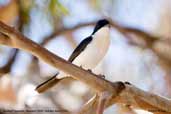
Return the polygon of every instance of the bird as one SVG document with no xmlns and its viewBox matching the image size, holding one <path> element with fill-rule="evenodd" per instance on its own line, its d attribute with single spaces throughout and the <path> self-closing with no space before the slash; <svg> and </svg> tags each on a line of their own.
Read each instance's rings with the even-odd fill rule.
<svg viewBox="0 0 171 114">
<path fill-rule="evenodd" d="M 108 20 L 106 19 L 102 19 L 97 22 L 93 31 L 91 35 L 87 37 L 83 40 L 81 42 L 75 49 L 69 58 L 68 61 L 86 70 L 88 70 L 90 71 L 96 67 L 104 57 L 106 54 L 109 48 L 110 42 L 110 24 Z M 69 77 L 68 74 L 65 73 L 61 71 L 58 71 L 60 72 L 56 74 L 46 81 L 37 86 L 35 90 L 39 93 L 45 92 L 48 89 L 52 87 L 62 80 Z"/>
</svg>

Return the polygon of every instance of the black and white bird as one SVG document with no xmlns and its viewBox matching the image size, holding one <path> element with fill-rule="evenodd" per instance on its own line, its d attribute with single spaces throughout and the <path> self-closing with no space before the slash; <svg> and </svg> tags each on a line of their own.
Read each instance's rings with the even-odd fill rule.
<svg viewBox="0 0 171 114">
<path fill-rule="evenodd" d="M 105 19 L 101 20 L 99 20 L 96 25 L 94 29 L 94 30 L 90 36 L 86 38 L 78 45 L 69 58 L 68 61 L 87 70 L 91 70 L 95 68 L 98 64 L 104 57 L 107 52 L 108 49 L 110 44 L 110 30 L 109 21 Z M 61 80 L 67 77 L 68 75 L 63 72 L 60 72 L 48 80 L 44 82 L 38 86 L 37 86 L 36 90 L 40 93 L 44 92 L 45 91 L 49 88 L 53 87 L 55 85 Z"/>
</svg>

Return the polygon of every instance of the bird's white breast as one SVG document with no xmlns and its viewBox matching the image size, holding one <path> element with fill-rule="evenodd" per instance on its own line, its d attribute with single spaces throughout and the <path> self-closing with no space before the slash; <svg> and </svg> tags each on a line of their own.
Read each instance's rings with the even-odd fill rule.
<svg viewBox="0 0 171 114">
<path fill-rule="evenodd" d="M 75 64 L 79 66 L 81 66 L 86 69 L 92 69 L 96 67 L 97 65 L 102 59 L 105 55 L 108 49 L 110 40 L 109 39 L 109 28 L 107 27 L 103 27 L 105 28 L 100 29 L 97 33 L 92 36 L 93 38 L 93 39 L 83 52 L 73 61 L 73 64 Z"/>
<path fill-rule="evenodd" d="M 72 63 L 78 66 L 80 66 L 85 69 L 92 69 L 96 67 L 98 65 L 105 55 L 106 54 L 109 47 L 110 41 L 109 31 L 109 27 L 107 26 L 105 27 L 104 27 L 99 30 L 92 36 L 93 38 L 91 42 L 87 46 L 83 52 L 81 52 L 81 54 L 75 58 L 73 62 Z M 63 77 L 64 73 L 60 73 L 62 74 L 58 77 Z"/>
</svg>

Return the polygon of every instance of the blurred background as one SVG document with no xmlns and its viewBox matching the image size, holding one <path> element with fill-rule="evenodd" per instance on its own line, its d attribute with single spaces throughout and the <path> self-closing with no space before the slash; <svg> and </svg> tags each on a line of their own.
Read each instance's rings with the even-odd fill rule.
<svg viewBox="0 0 171 114">
<path fill-rule="evenodd" d="M 171 99 L 171 0 L 100 0 L 30 0 L 0 0 L 0 20 L 7 24 L 16 28 L 26 36 L 32 40 L 38 43 L 46 48 L 50 51 L 67 60 L 68 58 L 76 46 L 86 37 L 92 33 L 94 25 L 99 19 L 106 18 L 111 21 L 111 44 L 108 52 L 103 60 L 96 68 L 96 74 L 104 74 L 107 80 L 113 81 L 128 81 L 140 88 L 166 97 Z M 65 80 L 43 94 L 39 94 L 34 91 L 35 87 L 55 74 L 58 70 L 37 59 L 28 53 L 23 51 L 14 49 L 0 45 L 0 109 L 39 109 L 66 110 L 73 111 L 78 109 L 93 96 L 94 92 L 87 85 L 75 80 Z M 122 113 L 134 114 L 137 113 L 146 113 L 141 110 L 136 110 L 120 105 L 115 105 L 105 110 L 105 114 Z M 69 114 L 69 112 L 65 112 L 65 114 Z M 33 112 L 26 112 L 31 114 Z M 1 112 L 2 114 L 7 112 Z"/>
</svg>

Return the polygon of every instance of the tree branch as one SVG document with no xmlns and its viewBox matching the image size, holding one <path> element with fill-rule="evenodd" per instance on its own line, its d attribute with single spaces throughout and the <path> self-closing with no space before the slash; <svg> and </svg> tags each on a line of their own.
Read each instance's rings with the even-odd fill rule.
<svg viewBox="0 0 171 114">
<path fill-rule="evenodd" d="M 161 43 L 166 43 L 171 42 L 170 40 L 161 38 L 156 36 L 154 36 L 141 30 L 133 28 L 125 27 L 122 26 L 116 23 L 115 21 L 111 20 L 110 22 L 112 27 L 119 31 L 119 32 L 125 36 L 125 38 L 127 38 L 129 43 L 135 45 L 139 46 L 143 48 L 150 48 L 160 59 L 167 60 L 168 63 L 171 64 L 171 58 L 168 58 L 168 53 L 161 54 L 160 50 L 156 50 L 156 48 L 155 44 L 159 43 L 163 42 Z M 71 28 L 66 28 L 64 27 L 59 30 L 55 31 L 50 35 L 44 38 L 43 38 L 44 40 L 39 44 L 43 46 L 46 45 L 46 44 L 57 36 L 68 32 L 73 32 L 73 31 L 82 27 L 88 26 L 95 25 L 96 22 L 94 20 L 93 22 L 85 23 L 81 23 Z M 136 37 L 131 36 L 131 34 L 138 36 L 138 37 L 134 38 Z"/>
<path fill-rule="evenodd" d="M 128 35 L 131 33 L 133 33 L 134 34 L 142 37 L 142 39 L 146 40 L 148 44 L 150 44 L 157 40 L 160 40 L 161 38 L 154 36 L 143 31 L 138 29 L 126 27 L 124 27 L 116 23 L 115 21 L 111 20 L 110 19 L 111 26 L 127 37 L 132 39 L 129 40 L 134 40 Z M 77 25 L 70 28 L 64 28 L 66 27 L 60 28 L 60 29 L 53 32 L 53 33 L 48 36 L 44 38 L 43 38 L 44 40 L 39 44 L 43 45 L 47 45 L 46 44 L 57 36 L 62 35 L 60 34 L 64 34 L 68 32 L 72 32 L 75 31 L 75 30 L 83 27 L 95 25 L 97 21 L 94 21 L 86 23 L 81 23 Z"/>
<path fill-rule="evenodd" d="M 115 103 L 121 103 L 129 105 L 153 112 L 157 111 L 160 112 L 164 112 L 171 113 L 171 100 L 159 96 L 148 92 L 142 91 L 144 90 L 139 89 L 132 85 L 127 83 L 118 82 L 114 82 L 114 83 L 104 79 L 79 67 L 74 65 L 55 55 L 47 50 L 36 43 L 27 38 L 13 28 L 10 27 L 1 22 L 0 23 L 0 33 L 4 34 L 8 37 L 10 42 L 11 42 L 9 46 L 23 50 L 24 50 L 31 53 L 48 64 L 71 75 L 72 77 L 81 81 L 88 85 L 95 91 L 99 94 L 106 92 L 111 97 L 107 98 L 107 99 L 105 107 L 107 107 Z M 3 44 L 4 46 L 4 43 L 0 43 Z"/>
<path fill-rule="evenodd" d="M 137 88 L 131 84 L 125 84 L 126 87 L 124 91 L 122 91 L 118 98 L 114 99 L 117 100 L 119 101 L 117 102 L 123 102 L 129 105 L 136 107 L 152 112 L 167 112 L 171 113 L 171 100 L 148 92 L 146 92 L 138 88 Z"/>
<path fill-rule="evenodd" d="M 10 27 L 1 22 L 0 23 L 0 32 L 9 36 L 11 40 L 12 44 L 9 46 L 16 48 L 29 52 L 34 55 L 40 59 L 41 59 L 50 65 L 55 67 L 69 74 L 74 75 L 74 79 L 75 78 L 82 81 L 87 84 L 92 84 L 91 86 L 96 90 L 99 92 L 99 91 L 103 91 L 107 89 L 112 89 L 111 85 L 107 83 L 107 81 L 106 80 L 102 80 L 98 82 L 96 82 L 96 80 L 100 80 L 100 77 L 91 73 L 89 73 L 85 70 L 81 69 L 77 66 L 70 63 L 61 58 L 50 52 L 46 49 L 42 47 L 36 43 L 27 38 L 21 34 L 13 28 Z M 52 59 L 49 59 L 50 58 Z M 78 72 L 75 72 L 76 71 Z"/>
<path fill-rule="evenodd" d="M 60 28 L 60 29 L 55 31 L 51 34 L 48 36 L 44 38 L 43 37 L 44 40 L 39 44 L 43 46 L 45 45 L 50 41 L 55 38 L 55 37 L 68 32 L 71 32 L 82 27 L 91 26 L 91 25 L 95 25 L 96 22 L 89 22 L 91 23 L 87 23 L 79 24 L 78 25 L 71 27 L 73 28 L 64 28 L 66 27 Z"/>
<path fill-rule="evenodd" d="M 18 51 L 17 49 L 13 49 L 15 50 L 11 50 L 12 54 L 8 61 L 4 66 L 0 68 L 0 75 L 3 75 L 10 72 L 13 64 L 16 58 Z"/>
<path fill-rule="evenodd" d="M 0 39 L 0 44 L 7 45 L 5 46 L 10 46 L 11 44 L 11 40 L 5 35 L 1 33 L 0 32 L 0 37 L 1 41 Z"/>
<path fill-rule="evenodd" d="M 170 38 L 164 39 L 166 38 L 162 38 L 155 36 L 154 36 L 141 30 L 135 28 L 125 27 L 116 23 L 115 21 L 111 20 L 110 19 L 111 26 L 117 30 L 127 38 L 129 43 L 135 45 L 139 46 L 143 48 L 149 48 L 161 59 L 166 60 L 170 65 L 171 63 L 171 58 L 168 58 L 168 53 L 161 54 L 161 52 L 160 50 L 156 50 L 156 46 L 154 46 L 158 43 L 166 43 L 170 42 L 171 44 L 171 40 L 168 39 Z M 42 39 L 44 39 L 40 44 L 43 46 L 47 44 L 50 41 L 55 38 L 55 37 L 68 32 L 73 32 L 73 31 L 82 27 L 88 26 L 95 25 L 96 21 L 91 21 L 93 22 L 85 23 L 81 23 L 75 26 L 70 28 L 66 28 L 64 27 L 59 30 L 54 31 L 52 34 L 44 38 Z M 138 37 L 134 38 L 136 37 L 131 36 L 131 34 L 138 36 Z"/>
</svg>

